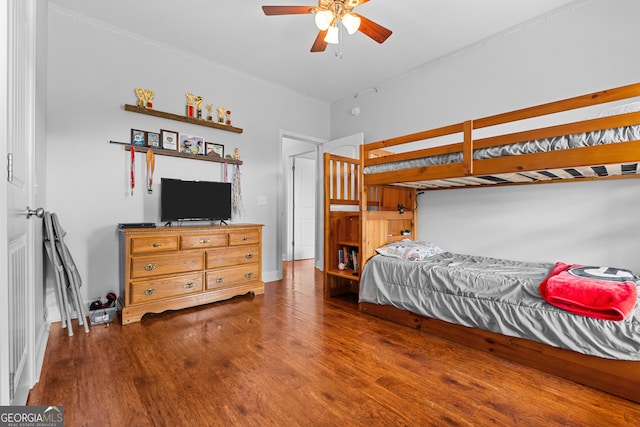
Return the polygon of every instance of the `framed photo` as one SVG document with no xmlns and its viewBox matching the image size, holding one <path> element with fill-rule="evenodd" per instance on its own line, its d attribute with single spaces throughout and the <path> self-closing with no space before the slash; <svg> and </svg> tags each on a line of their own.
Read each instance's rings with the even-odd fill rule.
<svg viewBox="0 0 640 427">
<path fill-rule="evenodd" d="M 145 146 L 146 144 L 146 132 L 142 130 L 135 129 L 131 129 L 131 144 L 134 145 L 141 146 Z"/>
<path fill-rule="evenodd" d="M 215 143 L 207 142 L 206 143 L 206 154 L 210 156 L 224 158 L 224 145 Z"/>
<path fill-rule="evenodd" d="M 178 139 L 179 135 L 178 132 L 167 130 L 162 129 L 161 132 L 160 143 L 161 141 L 161 148 L 169 150 L 174 150 L 174 151 L 178 149 Z"/>
<path fill-rule="evenodd" d="M 203 137 L 193 135 L 185 134 L 179 134 L 179 152 L 183 153 L 205 155 L 205 142 Z"/>
<path fill-rule="evenodd" d="M 156 148 L 160 148 L 160 134 L 153 132 L 147 132 L 147 146 Z"/>
</svg>

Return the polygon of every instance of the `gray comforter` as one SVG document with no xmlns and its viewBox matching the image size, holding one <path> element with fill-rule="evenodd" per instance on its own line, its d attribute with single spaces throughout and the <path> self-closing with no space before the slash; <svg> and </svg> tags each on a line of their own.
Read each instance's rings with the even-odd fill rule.
<svg viewBox="0 0 640 427">
<path fill-rule="evenodd" d="M 390 305 L 422 315 L 466 326 L 480 328 L 510 336 L 524 338 L 550 345 L 604 358 L 627 360 L 640 360 L 640 308 L 637 303 L 632 315 L 620 322 L 600 320 L 573 314 L 550 305 L 539 294 L 539 284 L 551 271 L 553 263 L 531 263 L 449 253 L 429 257 L 426 261 L 410 261 L 378 255 L 368 261 L 361 275 L 359 300 L 363 302 Z"/>
</svg>

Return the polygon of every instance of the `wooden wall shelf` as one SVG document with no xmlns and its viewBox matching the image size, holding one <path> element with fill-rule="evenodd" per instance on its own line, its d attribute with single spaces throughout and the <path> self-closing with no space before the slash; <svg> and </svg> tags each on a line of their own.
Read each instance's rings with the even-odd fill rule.
<svg viewBox="0 0 640 427">
<path fill-rule="evenodd" d="M 242 133 L 244 129 L 228 125 L 220 124 L 216 122 L 200 119 L 193 118 L 175 114 L 142 107 L 138 107 L 134 105 L 125 104 L 123 108 L 127 111 L 154 116 L 162 118 L 169 119 L 202 126 L 223 130 L 236 133 Z"/>
<path fill-rule="evenodd" d="M 136 152 L 141 152 L 145 153 L 149 150 L 152 150 L 154 154 L 174 157 L 185 158 L 195 160 L 223 163 L 238 165 L 242 165 L 243 161 L 241 160 L 225 159 L 221 157 L 217 157 L 206 155 L 202 155 L 183 153 L 177 151 L 151 147 L 134 145 L 127 143 L 115 141 L 110 141 L 110 143 L 123 145 L 125 151 L 129 151 L 133 146 Z"/>
</svg>

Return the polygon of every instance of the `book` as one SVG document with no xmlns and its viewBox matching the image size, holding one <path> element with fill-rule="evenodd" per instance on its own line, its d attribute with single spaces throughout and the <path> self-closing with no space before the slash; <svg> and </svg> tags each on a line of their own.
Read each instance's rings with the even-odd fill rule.
<svg viewBox="0 0 640 427">
<path fill-rule="evenodd" d="M 353 270 L 357 272 L 358 270 L 357 251 L 358 250 L 354 249 L 352 251 L 352 256 Z"/>
</svg>

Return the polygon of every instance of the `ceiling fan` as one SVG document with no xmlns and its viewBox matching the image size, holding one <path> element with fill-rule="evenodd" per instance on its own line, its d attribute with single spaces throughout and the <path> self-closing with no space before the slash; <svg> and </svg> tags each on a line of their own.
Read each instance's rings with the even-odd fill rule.
<svg viewBox="0 0 640 427">
<path fill-rule="evenodd" d="M 340 21 L 349 34 L 353 34 L 358 30 L 377 42 L 382 43 L 392 34 L 390 30 L 358 14 L 352 12 L 355 7 L 365 3 L 370 0 L 318 0 L 318 6 L 261 6 L 267 16 L 276 15 L 315 14 L 315 22 L 319 32 L 311 48 L 311 52 L 321 52 L 325 50 L 328 44 L 339 44 L 338 21 Z"/>
</svg>

